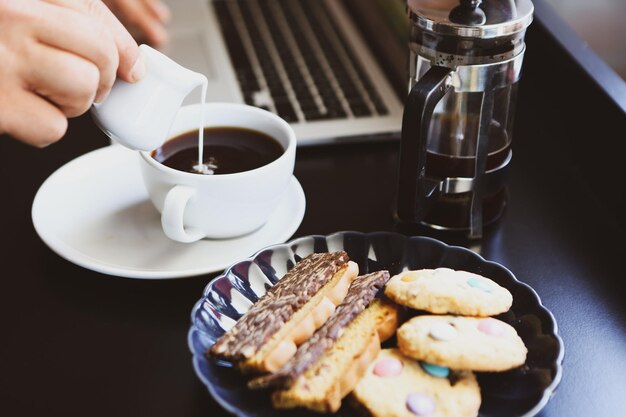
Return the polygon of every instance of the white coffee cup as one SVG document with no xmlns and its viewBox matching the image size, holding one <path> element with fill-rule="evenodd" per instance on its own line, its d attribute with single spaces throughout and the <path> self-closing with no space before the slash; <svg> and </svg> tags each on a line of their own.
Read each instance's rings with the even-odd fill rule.
<svg viewBox="0 0 626 417">
<path fill-rule="evenodd" d="M 247 234 L 261 227 L 277 207 L 287 190 L 293 174 L 295 159 L 296 137 L 289 124 L 273 113 L 247 105 L 230 103 L 206 103 L 204 109 L 204 127 L 234 127 L 252 129 L 270 136 L 278 141 L 285 151 L 273 162 L 256 169 L 230 174 L 206 175 L 181 171 L 165 166 L 153 158 L 150 152 L 143 151 L 139 153 L 142 176 L 152 202 L 161 214 L 161 222 L 164 233 L 171 239 L 181 242 L 192 242 L 205 238 L 229 238 Z M 170 138 L 191 131 L 197 131 L 200 125 L 202 106 L 195 104 L 181 107 L 169 133 Z"/>
</svg>

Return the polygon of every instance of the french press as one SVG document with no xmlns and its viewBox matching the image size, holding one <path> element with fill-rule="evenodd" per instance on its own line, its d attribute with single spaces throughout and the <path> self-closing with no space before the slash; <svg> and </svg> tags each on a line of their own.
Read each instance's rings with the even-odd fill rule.
<svg viewBox="0 0 626 417">
<path fill-rule="evenodd" d="M 515 100 L 525 47 L 524 34 L 532 20 L 533 6 L 530 0 L 407 0 L 410 23 L 409 92 L 405 105 L 402 126 L 397 214 L 400 220 L 413 224 L 421 224 L 438 229 L 467 231 L 470 238 L 481 238 L 484 225 L 494 221 L 502 214 L 507 202 L 505 175 L 512 157 L 511 144 Z"/>
</svg>

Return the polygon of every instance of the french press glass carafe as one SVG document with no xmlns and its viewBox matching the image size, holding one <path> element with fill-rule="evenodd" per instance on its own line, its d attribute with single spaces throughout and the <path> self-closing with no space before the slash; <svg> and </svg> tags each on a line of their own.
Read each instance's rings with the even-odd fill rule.
<svg viewBox="0 0 626 417">
<path fill-rule="evenodd" d="M 505 175 L 512 156 L 511 141 L 515 99 L 525 46 L 524 41 L 525 30 L 532 21 L 533 6 L 530 0 L 407 0 L 410 22 L 409 92 L 403 114 L 398 197 L 398 217 L 404 222 L 419 223 L 439 229 L 468 231 L 469 238 L 481 238 L 484 224 L 497 220 L 506 205 Z"/>
</svg>

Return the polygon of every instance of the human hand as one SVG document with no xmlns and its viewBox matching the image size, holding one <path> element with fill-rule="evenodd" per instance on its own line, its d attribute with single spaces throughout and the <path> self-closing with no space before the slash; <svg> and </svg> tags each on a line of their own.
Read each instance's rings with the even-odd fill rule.
<svg viewBox="0 0 626 417">
<path fill-rule="evenodd" d="M 109 7 L 131 33 L 135 34 L 137 38 L 145 40 L 146 43 L 156 47 L 162 46 L 170 39 L 167 31 L 164 25 L 170 20 L 171 14 L 169 8 L 160 0 L 103 0 L 105 4 Z"/>
<path fill-rule="evenodd" d="M 141 78 L 146 71 L 143 62 L 139 57 L 138 46 L 132 37 L 106 6 L 99 0 L 0 0 L 0 94 L 0 133 L 7 133 L 22 141 L 40 147 L 45 146 L 61 138 L 67 129 L 67 118 L 77 116 L 86 112 L 94 101 L 102 101 L 108 94 L 117 76 L 126 81 L 133 82 Z"/>
</svg>

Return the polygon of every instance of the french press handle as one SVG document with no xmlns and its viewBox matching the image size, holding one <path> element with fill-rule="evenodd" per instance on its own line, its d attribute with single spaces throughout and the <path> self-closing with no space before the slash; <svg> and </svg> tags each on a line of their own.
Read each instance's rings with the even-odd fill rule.
<svg viewBox="0 0 626 417">
<path fill-rule="evenodd" d="M 426 165 L 428 134 L 434 108 L 451 87 L 449 80 L 452 69 L 440 66 L 432 66 L 417 82 L 411 89 L 405 103 L 402 122 L 398 190 L 398 198 L 397 213 L 400 220 L 410 223 L 418 223 L 423 219 L 432 195 L 438 183 L 426 179 Z"/>
</svg>

